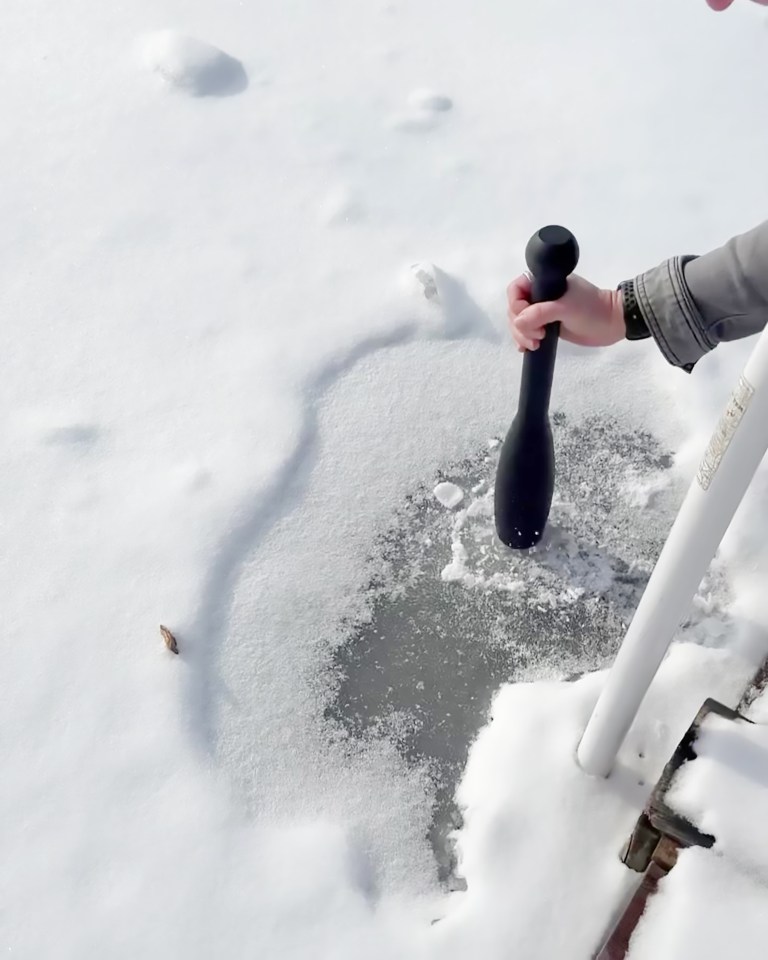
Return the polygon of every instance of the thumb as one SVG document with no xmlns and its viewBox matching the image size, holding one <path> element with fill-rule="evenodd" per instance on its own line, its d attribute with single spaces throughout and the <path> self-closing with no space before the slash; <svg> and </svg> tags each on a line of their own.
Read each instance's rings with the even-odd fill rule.
<svg viewBox="0 0 768 960">
<path fill-rule="evenodd" d="M 562 306 L 556 301 L 548 301 L 531 305 L 523 310 L 516 319 L 516 326 L 521 333 L 528 335 L 539 333 L 543 336 L 545 326 L 558 321 L 562 319 Z"/>
</svg>

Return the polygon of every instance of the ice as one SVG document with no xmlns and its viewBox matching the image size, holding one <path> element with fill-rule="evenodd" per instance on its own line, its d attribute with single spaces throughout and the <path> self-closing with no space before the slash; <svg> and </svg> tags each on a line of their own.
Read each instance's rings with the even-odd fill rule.
<svg viewBox="0 0 768 960">
<path fill-rule="evenodd" d="M 464 498 L 464 491 L 456 484 L 445 481 L 440 483 L 435 487 L 433 492 L 435 497 L 442 505 L 448 509 L 453 509 L 459 505 Z"/>
</svg>

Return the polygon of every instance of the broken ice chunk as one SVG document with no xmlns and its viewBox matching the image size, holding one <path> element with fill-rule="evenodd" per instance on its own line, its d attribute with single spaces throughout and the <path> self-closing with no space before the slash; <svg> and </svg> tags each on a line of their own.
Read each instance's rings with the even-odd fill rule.
<svg viewBox="0 0 768 960">
<path fill-rule="evenodd" d="M 464 491 L 456 484 L 449 482 L 440 482 L 433 490 L 434 495 L 439 502 L 445 507 L 449 509 L 453 509 L 461 503 L 464 497 Z"/>
</svg>

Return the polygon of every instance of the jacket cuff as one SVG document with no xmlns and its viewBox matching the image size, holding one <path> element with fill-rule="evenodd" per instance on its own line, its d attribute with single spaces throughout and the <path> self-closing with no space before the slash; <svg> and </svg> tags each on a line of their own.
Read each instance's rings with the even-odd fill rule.
<svg viewBox="0 0 768 960">
<path fill-rule="evenodd" d="M 717 345 L 707 333 L 703 318 L 692 297 L 685 280 L 684 271 L 685 265 L 697 257 L 691 256 L 673 258 L 634 278 L 634 288 L 638 307 L 651 334 L 669 363 L 690 372 L 697 361 Z"/>
</svg>

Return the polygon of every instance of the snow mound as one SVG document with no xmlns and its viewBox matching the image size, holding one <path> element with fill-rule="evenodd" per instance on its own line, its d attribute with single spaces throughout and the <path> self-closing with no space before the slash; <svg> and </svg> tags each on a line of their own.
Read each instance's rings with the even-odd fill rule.
<svg viewBox="0 0 768 960">
<path fill-rule="evenodd" d="M 147 66 L 175 88 L 196 97 L 211 96 L 227 96 L 242 92 L 248 85 L 248 78 L 245 69 L 240 61 L 212 45 L 171 30 L 164 30 L 149 36 L 144 43 L 144 56 Z"/>
<path fill-rule="evenodd" d="M 437 126 L 439 115 L 446 113 L 452 109 L 453 101 L 448 96 L 425 89 L 416 89 L 410 93 L 407 99 L 407 107 L 405 111 L 395 114 L 390 120 L 390 125 L 393 129 L 406 132 L 417 133 L 431 131 Z"/>
<path fill-rule="evenodd" d="M 404 286 L 413 287 L 413 281 L 416 281 L 424 296 L 428 300 L 439 301 L 439 293 L 437 285 L 436 269 L 433 264 L 427 263 L 414 263 L 409 268 L 408 273 L 403 276 Z"/>
<path fill-rule="evenodd" d="M 365 219 L 366 213 L 364 205 L 356 196 L 351 189 L 345 186 L 339 186 L 327 193 L 320 204 L 319 213 L 320 222 L 327 226 L 332 226 L 357 223 Z"/>
<path fill-rule="evenodd" d="M 51 407 L 42 407 L 18 413 L 15 418 L 15 440 L 25 445 L 29 442 L 45 447 L 55 447 L 86 450 L 96 445 L 103 436 L 104 430 L 99 422 L 87 413 L 76 410 L 58 409 Z"/>
<path fill-rule="evenodd" d="M 575 750 L 606 674 L 592 673 L 573 683 L 546 681 L 505 685 L 493 700 L 490 724 L 483 729 L 473 745 L 458 796 L 465 822 L 457 837 L 460 870 L 469 885 L 466 893 L 453 894 L 442 921 L 433 927 L 435 960 L 460 960 L 481 944 L 484 959 L 516 957 L 532 960 L 589 957 L 604 938 L 609 919 L 625 899 L 636 878 L 621 863 L 619 853 L 665 763 L 706 696 L 735 704 L 753 668 L 726 650 L 709 650 L 692 643 L 675 643 L 663 664 L 608 780 L 586 776 L 575 761 Z M 638 952 L 637 957 L 743 956 L 738 950 L 717 954 L 682 949 L 674 927 L 677 917 L 658 909 L 665 897 L 652 898 L 653 909 L 664 914 L 652 950 Z M 677 950 L 662 949 L 663 934 L 678 946 Z M 709 892 L 695 903 L 715 903 L 718 898 Z M 679 864 L 664 883 L 678 875 Z"/>
<path fill-rule="evenodd" d="M 765 955 L 765 933 L 768 926 L 768 899 L 763 889 L 728 859 L 701 848 L 682 849 L 674 870 L 661 881 L 658 895 L 652 897 L 630 944 L 630 960 L 644 960 L 664 956 L 694 956 L 702 960 L 716 960 L 724 956 L 737 957 L 741 960 L 757 960 Z"/>
<path fill-rule="evenodd" d="M 452 109 L 453 103 L 450 97 L 432 91 L 432 90 L 420 88 L 412 91 L 408 98 L 408 102 L 411 107 L 417 110 L 434 113 L 446 112 Z"/>
</svg>

